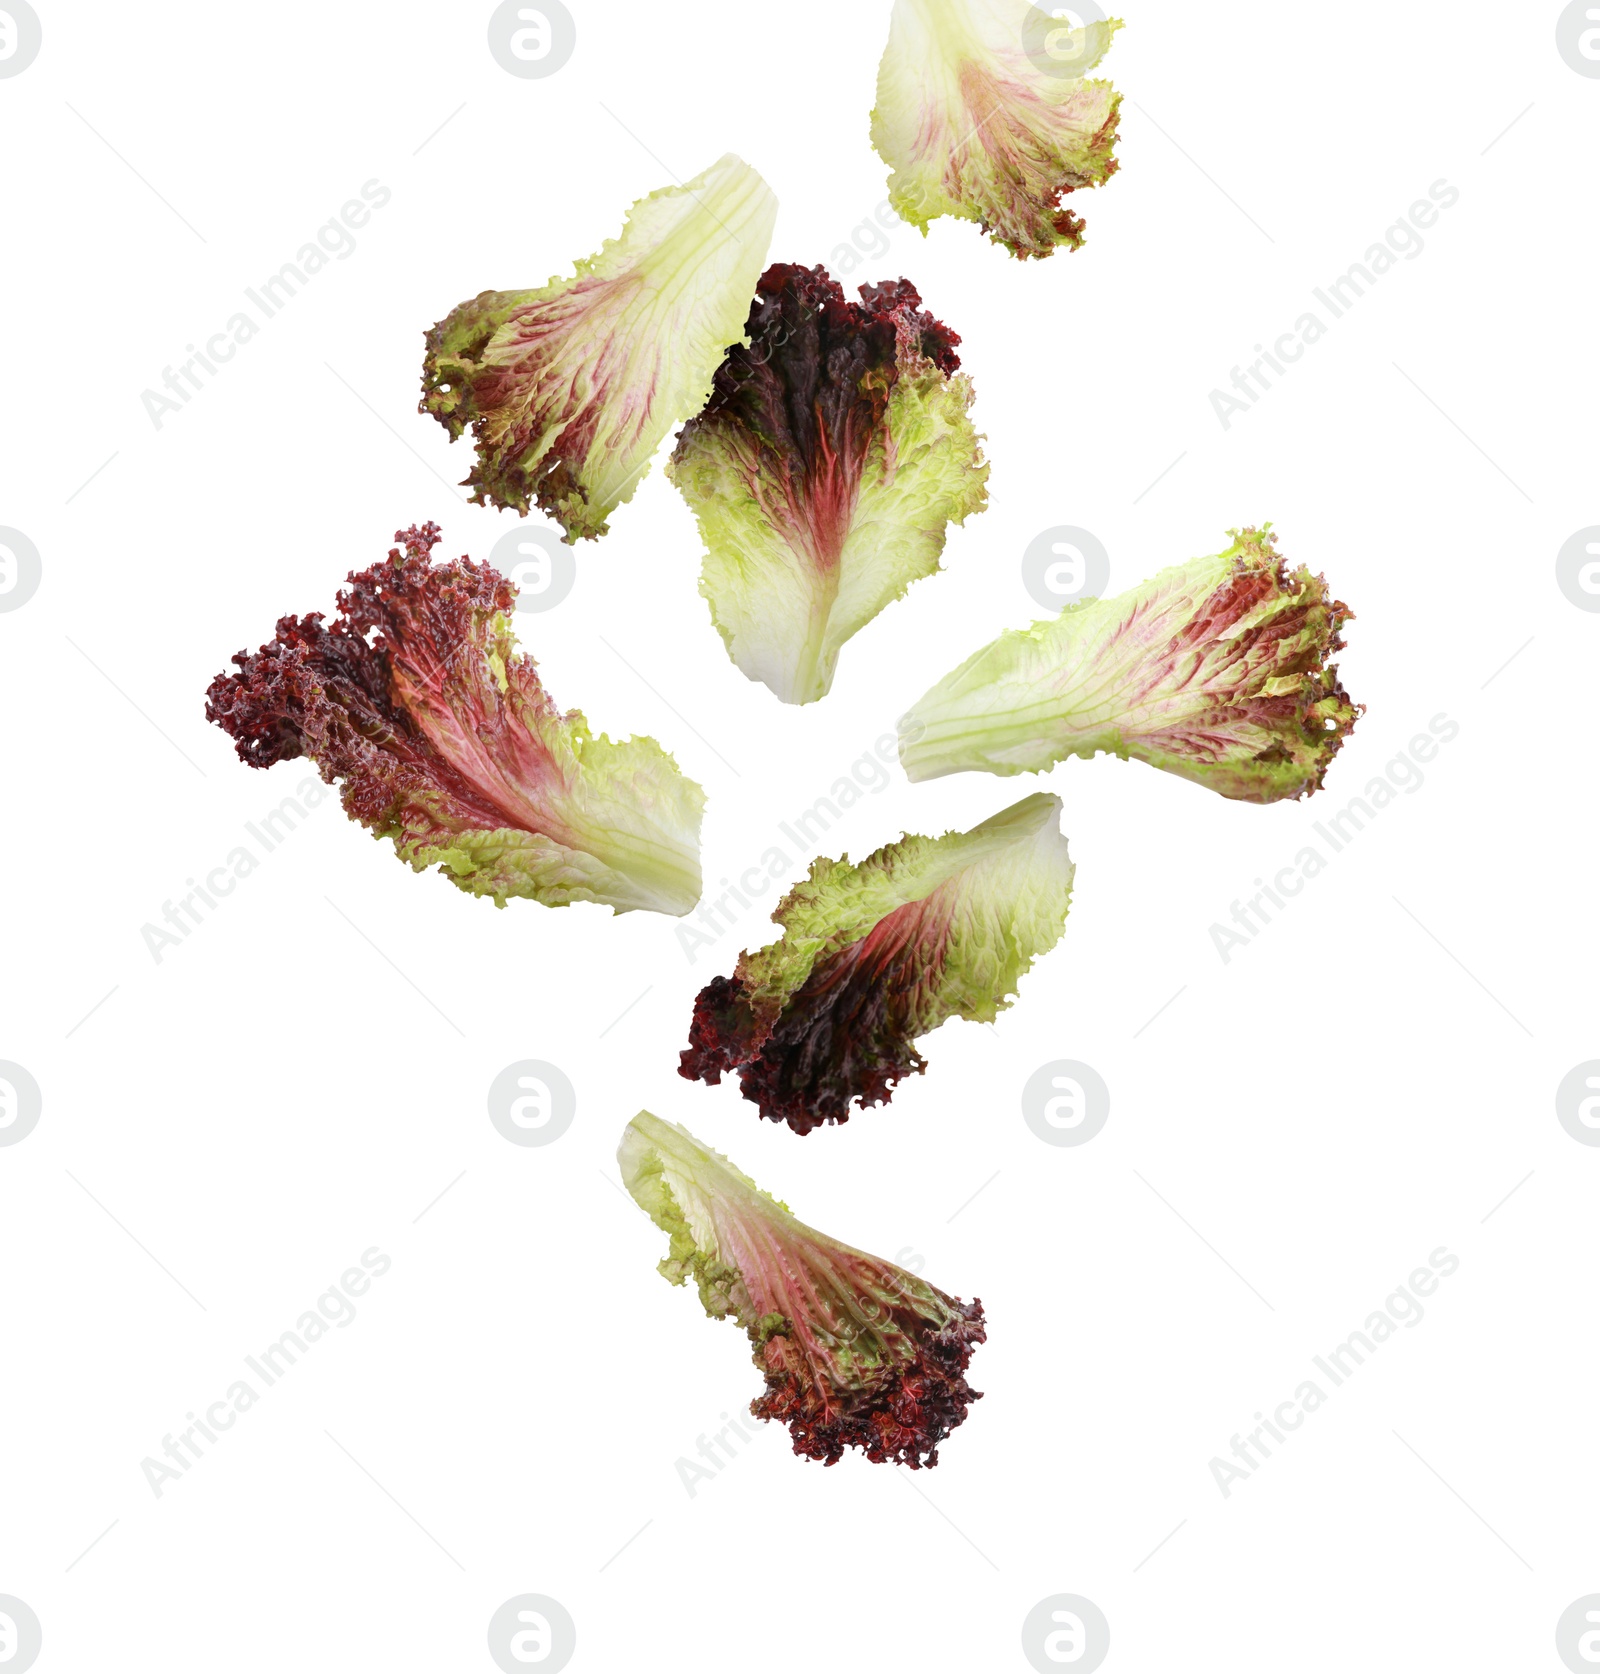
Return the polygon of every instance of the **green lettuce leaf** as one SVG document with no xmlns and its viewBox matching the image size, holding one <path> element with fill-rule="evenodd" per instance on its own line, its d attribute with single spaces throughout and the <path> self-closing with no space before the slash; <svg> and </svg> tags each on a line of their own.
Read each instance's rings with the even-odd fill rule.
<svg viewBox="0 0 1600 1674">
<path fill-rule="evenodd" d="M 1069 604 L 1057 618 L 1005 633 L 936 684 L 900 721 L 900 759 L 913 782 L 967 770 L 1005 775 L 1043 771 L 1068 756 L 1091 758 L 1101 751 L 1142 761 L 1234 799 L 1265 803 L 1315 792 L 1359 715 L 1327 659 L 1344 645 L 1339 631 L 1352 614 L 1307 567 L 1289 572 L 1268 526 L 1237 531 L 1228 550 L 1169 569 L 1116 598 Z"/>
<path fill-rule="evenodd" d="M 899 215 L 925 233 L 930 221 L 945 215 L 971 220 L 1019 258 L 1050 256 L 1058 246 L 1079 247 L 1084 223 L 1059 203 L 1065 193 L 1102 184 L 1117 168 L 1113 153 L 1121 98 L 1108 82 L 1084 78 L 1106 52 L 1121 21 L 1094 21 L 1078 30 L 1056 22 L 1026 0 L 895 0 L 889 38 L 880 66 L 872 128 L 873 145 L 891 169 L 889 200 Z"/>
<path fill-rule="evenodd" d="M 455 439 L 471 426 L 478 459 L 467 480 L 476 501 L 527 513 L 532 502 L 562 524 L 568 541 L 603 535 L 611 512 L 631 498 L 662 438 L 704 405 L 727 346 L 739 339 L 773 231 L 777 201 L 758 173 L 731 153 L 685 185 L 661 189 L 633 205 L 621 235 L 563 277 L 534 290 L 480 293 L 427 332 L 421 411 L 433 414 Z"/>
</svg>

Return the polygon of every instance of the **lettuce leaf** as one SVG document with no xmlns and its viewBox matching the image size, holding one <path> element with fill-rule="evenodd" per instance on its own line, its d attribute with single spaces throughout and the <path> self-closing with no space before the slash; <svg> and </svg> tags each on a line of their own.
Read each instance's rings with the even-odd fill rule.
<svg viewBox="0 0 1600 1674">
<path fill-rule="evenodd" d="M 866 1254 L 808 1227 L 721 1155 L 678 1126 L 641 1111 L 624 1132 L 617 1159 L 627 1190 L 671 1241 L 658 1270 L 675 1286 L 693 1278 L 708 1316 L 733 1319 L 748 1334 L 767 1389 L 749 1408 L 755 1417 L 787 1423 L 795 1454 L 834 1465 L 847 1447 L 860 1448 L 871 1462 L 895 1461 L 915 1469 L 937 1465 L 939 1443 L 966 1418 L 969 1404 L 982 1396 L 964 1378 L 973 1350 L 987 1339 L 981 1302 L 963 1303 L 888 1260 Z"/>
<path fill-rule="evenodd" d="M 533 290 L 480 293 L 427 332 L 421 411 L 433 414 L 455 439 L 472 427 L 478 460 L 466 481 L 476 501 L 527 514 L 532 502 L 562 524 L 568 541 L 604 535 L 611 512 L 631 498 L 662 438 L 703 406 L 727 346 L 738 339 L 773 231 L 777 201 L 758 173 L 731 153 L 685 185 L 662 189 L 633 205 L 621 235 L 575 266 L 575 273 Z"/>
<path fill-rule="evenodd" d="M 899 215 L 925 233 L 931 220 L 947 215 L 978 222 L 990 238 L 1021 258 L 1050 256 L 1062 244 L 1075 250 L 1082 242 L 1083 221 L 1059 204 L 1064 193 L 1101 184 L 1112 174 L 1120 98 L 1108 82 L 1083 78 L 1107 52 L 1120 20 L 1094 21 L 1081 30 L 1058 24 L 1026 0 L 895 0 L 889 38 L 880 66 L 872 128 L 873 145 L 891 169 L 889 200 Z"/>
<path fill-rule="evenodd" d="M 698 996 L 680 1075 L 718 1085 L 724 1072 L 737 1069 L 744 1094 L 768 1120 L 787 1122 L 797 1134 L 848 1118 L 851 1104 L 889 1102 L 895 1082 L 927 1067 L 914 1042 L 952 1016 L 989 1023 L 1007 1006 L 1021 975 L 1059 940 L 1065 926 L 1075 871 L 1059 826 L 1060 799 L 1036 793 L 965 833 L 934 838 L 910 835 L 861 861 L 818 859 L 773 914 L 785 936 L 757 953 L 743 952 L 732 978 L 716 977 Z"/>
<path fill-rule="evenodd" d="M 509 897 L 529 897 L 555 907 L 578 900 L 683 915 L 700 894 L 699 831 L 705 796 L 654 740 L 591 735 L 581 712 L 559 713 L 510 631 L 515 591 L 493 568 L 466 558 L 435 566 L 429 560 L 441 531 L 430 523 L 399 532 L 387 563 L 350 575 L 331 626 L 318 614 L 280 619 L 274 641 L 233 658 L 238 672 L 218 674 L 207 693 L 206 715 L 234 738 L 239 758 L 256 769 L 308 755 L 328 784 L 341 783 L 344 810 L 419 871 L 434 865 L 460 889 L 504 905 Z"/>
<path fill-rule="evenodd" d="M 706 551 L 700 590 L 735 664 L 788 703 L 810 703 L 829 692 L 841 647 L 914 581 L 937 571 L 949 524 L 985 507 L 987 468 L 967 412 L 973 392 L 954 351 L 959 337 L 920 307 L 921 297 L 908 280 L 861 286 L 861 303 L 851 302 L 823 269 L 776 264 L 763 274 L 742 342 L 728 350 L 708 406 L 682 432 L 667 472 L 697 517 Z"/>
<path fill-rule="evenodd" d="M 1328 658 L 1344 646 L 1339 631 L 1354 614 L 1305 566 L 1291 573 L 1276 551 L 1276 538 L 1265 525 L 1236 532 L 1228 550 L 1169 569 L 1118 597 L 1070 604 L 1058 617 L 1003 634 L 926 692 L 900 721 L 900 759 L 913 782 L 967 770 L 1005 775 L 1044 771 L 1067 756 L 1092 757 L 1100 752 L 1140 760 L 1237 800 L 1265 803 L 1314 793 L 1363 709 L 1351 702 Z"/>
</svg>

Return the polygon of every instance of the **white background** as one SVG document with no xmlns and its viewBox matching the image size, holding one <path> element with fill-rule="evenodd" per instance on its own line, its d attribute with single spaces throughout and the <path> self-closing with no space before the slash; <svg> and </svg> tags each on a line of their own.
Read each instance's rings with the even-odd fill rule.
<svg viewBox="0 0 1600 1674">
<path fill-rule="evenodd" d="M 1081 200 L 1086 248 L 1021 266 L 963 222 L 896 231 L 852 280 L 908 275 L 959 333 L 992 466 L 991 509 L 951 536 L 944 575 L 918 584 L 846 648 L 828 700 L 786 709 L 730 665 L 698 596 L 695 524 L 658 469 L 579 564 L 567 602 L 518 621 L 556 699 L 614 734 L 651 733 L 708 789 L 707 883 L 747 868 L 937 676 L 1001 628 L 1033 619 L 1020 554 L 1049 525 L 1087 526 L 1109 547 L 1115 590 L 1263 518 L 1355 608 L 1343 678 L 1368 712 L 1316 800 L 1257 809 L 1110 758 L 1053 772 L 1080 875 L 1068 932 L 996 1027 L 949 1023 L 890 1105 L 802 1140 L 674 1072 L 695 990 L 768 934 L 778 885 L 693 964 L 666 917 L 482 903 L 404 867 L 327 803 L 159 965 L 140 932 L 311 770 L 249 773 L 201 713 L 207 681 L 285 613 L 329 608 L 345 572 L 381 559 L 399 525 L 436 517 L 447 553 L 485 556 L 512 517 L 462 503 L 469 453 L 416 411 L 423 329 L 480 288 L 538 285 L 615 233 L 631 200 L 737 150 L 782 200 L 772 259 L 829 262 L 885 197 L 866 127 L 888 5 L 576 4 L 577 54 L 549 80 L 516 80 L 486 50 L 487 6 L 44 6 L 44 51 L 0 92 L 7 228 L 0 516 L 42 551 L 39 593 L 0 623 L 6 817 L 0 1048 L 44 1089 L 38 1130 L 0 1155 L 1 1584 L 44 1623 L 42 1670 L 488 1669 L 487 1619 L 513 1593 L 549 1593 L 574 1616 L 579 1669 L 1023 1668 L 1022 1618 L 1046 1594 L 1083 1593 L 1108 1616 L 1113 1670 L 1554 1669 L 1557 1615 L 1600 1584 L 1594 1391 L 1597 1155 L 1557 1125 L 1556 1083 L 1600 1050 L 1594 1026 L 1594 616 L 1557 590 L 1557 547 L 1596 521 L 1593 167 L 1600 89 L 1557 56 L 1554 4 L 1407 4 L 1359 15 L 1253 0 L 1218 9 L 1134 0 L 1104 70 L 1125 94 L 1119 175 Z M 618 1132 L 641 1106 L 690 1125 L 818 1226 L 984 1302 L 991 1332 L 971 1371 L 984 1396 L 930 1473 L 797 1460 L 771 1426 L 691 1499 L 675 1464 L 761 1388 L 743 1337 L 655 1276 L 663 1239 L 614 1184 Z M 140 1466 L 374 1244 L 394 1263 L 360 1307 L 158 1500 Z M 1208 1465 L 1443 1244 L 1461 1269 L 1257 1474 L 1223 1498 Z M 1224 431 L 1207 397 L 1443 178 L 1461 200 L 1268 396 Z M 154 429 L 139 398 L 374 177 L 393 202 L 181 412 Z M 1225 965 L 1208 931 L 1441 712 L 1461 733 L 1281 917 Z M 970 774 L 912 788 L 899 777 L 843 817 L 823 846 L 858 857 L 905 831 L 968 827 L 1036 786 Z M 488 1083 L 517 1058 L 555 1061 L 578 1089 L 577 1121 L 548 1148 L 515 1148 L 487 1120 Z M 1021 1084 L 1054 1058 L 1090 1062 L 1112 1088 L 1110 1123 L 1081 1149 L 1043 1145 L 1021 1120 Z"/>
</svg>

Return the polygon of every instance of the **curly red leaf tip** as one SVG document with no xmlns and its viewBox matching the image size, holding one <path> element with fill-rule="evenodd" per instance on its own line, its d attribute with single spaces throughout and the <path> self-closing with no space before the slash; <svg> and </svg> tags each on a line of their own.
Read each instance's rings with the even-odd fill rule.
<svg viewBox="0 0 1600 1674">
<path fill-rule="evenodd" d="M 965 1420 L 971 1403 L 983 1397 L 964 1377 L 974 1349 L 987 1340 L 982 1304 L 947 1297 L 952 1311 L 947 1324 L 918 1338 L 912 1362 L 886 1372 L 840 1406 L 826 1403 L 813 1380 L 792 1368 L 782 1335 L 768 1341 L 764 1368 L 768 1391 L 750 1404 L 753 1416 L 787 1424 L 794 1454 L 831 1466 L 838 1462 L 847 1448 L 859 1448 L 871 1463 L 893 1462 L 914 1469 L 937 1466 L 939 1444 Z"/>
<path fill-rule="evenodd" d="M 937 986 L 948 952 L 947 901 L 937 895 L 905 903 L 889 912 L 862 938 L 818 959 L 799 988 L 780 1006 L 752 1006 L 741 973 L 713 979 L 697 996 L 688 1049 L 680 1054 L 680 1075 L 718 1085 L 722 1074 L 737 1068 L 743 1097 L 757 1105 L 761 1116 L 803 1135 L 827 1124 L 847 1122 L 853 1104 L 863 1108 L 888 1103 L 899 1080 L 927 1069 L 914 1041 L 925 1028 L 927 998 Z"/>
</svg>

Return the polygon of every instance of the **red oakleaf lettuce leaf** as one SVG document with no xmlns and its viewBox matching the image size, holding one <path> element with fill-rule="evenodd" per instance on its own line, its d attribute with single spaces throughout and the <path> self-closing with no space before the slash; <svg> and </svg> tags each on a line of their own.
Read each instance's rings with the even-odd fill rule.
<svg viewBox="0 0 1600 1674">
<path fill-rule="evenodd" d="M 921 307 L 920 293 L 905 279 L 860 287 L 861 302 L 849 301 L 824 269 L 775 264 L 762 276 L 742 341 L 729 349 L 704 412 L 684 426 L 667 472 L 696 516 L 706 548 L 700 591 L 738 668 L 788 702 L 807 703 L 828 693 L 841 647 L 915 581 L 938 570 L 948 526 L 985 507 L 987 468 L 970 418 L 971 383 L 958 372 L 957 335 Z"/>
<path fill-rule="evenodd" d="M 872 126 L 873 147 L 891 168 L 888 199 L 898 214 L 925 234 L 931 221 L 946 215 L 978 222 L 991 239 L 1019 258 L 1041 258 L 1082 245 L 1084 222 L 1060 201 L 1065 194 L 1103 184 L 1118 167 L 1114 154 L 1121 97 L 1108 82 L 1087 77 L 1112 44 L 1120 20 L 1094 20 L 1075 28 L 1027 0 L 895 0 L 887 44 L 880 64 Z"/>
<path fill-rule="evenodd" d="M 699 897 L 698 833 L 705 795 L 651 738 L 616 742 L 591 734 L 581 712 L 560 713 L 544 691 L 533 660 L 517 653 L 510 625 L 515 590 L 492 567 L 468 559 L 432 565 L 439 527 L 430 523 L 400 532 L 387 563 L 350 575 L 331 625 L 320 613 L 280 619 L 274 641 L 234 658 L 238 672 L 219 674 L 208 690 L 206 716 L 234 737 L 239 757 L 254 768 L 308 755 L 328 784 L 340 783 L 343 808 L 419 871 L 436 864 L 460 889 L 496 900 L 525 895 L 554 906 L 582 900 L 683 915 Z"/>
<path fill-rule="evenodd" d="M 563 276 L 535 289 L 484 293 L 461 304 L 427 333 L 421 410 L 436 417 L 455 439 L 470 425 L 478 457 L 468 480 L 477 501 L 526 513 L 533 502 L 563 525 L 568 541 L 604 535 L 611 512 L 630 499 L 669 429 L 700 411 L 727 345 L 737 339 L 770 241 L 777 202 L 759 174 L 731 153 L 689 182 L 657 191 L 633 205 L 621 234 Z"/>
<path fill-rule="evenodd" d="M 926 1068 L 915 1041 L 952 1016 L 993 1022 L 1036 956 L 1052 948 L 1064 930 L 1074 875 L 1055 797 L 1035 794 L 968 832 L 936 838 L 909 835 L 857 864 L 820 858 L 772 914 L 785 936 L 756 953 L 742 953 L 732 978 L 717 977 L 699 994 L 679 1074 L 715 1085 L 736 1069 L 745 1099 L 757 1104 L 761 1115 L 804 1134 L 826 1123 L 847 1121 L 852 1104 L 887 1103 L 898 1080 Z"/>
<path fill-rule="evenodd" d="M 658 1269 L 674 1285 L 694 1279 L 705 1311 L 713 1318 L 732 1317 L 747 1333 L 768 1388 L 749 1408 L 756 1417 L 788 1424 L 795 1454 L 834 1465 L 849 1446 L 861 1449 L 872 1463 L 893 1461 L 915 1469 L 938 1464 L 938 1446 L 966 1417 L 971 1402 L 982 1397 L 964 1378 L 972 1353 L 987 1338 L 981 1302 L 963 1303 L 893 1263 L 864 1253 L 808 1227 L 721 1155 L 678 1126 L 642 1111 L 626 1128 L 617 1156 L 623 1179 L 632 1197 L 670 1237 L 669 1253 Z"/>
</svg>

